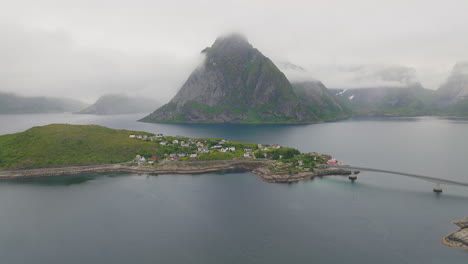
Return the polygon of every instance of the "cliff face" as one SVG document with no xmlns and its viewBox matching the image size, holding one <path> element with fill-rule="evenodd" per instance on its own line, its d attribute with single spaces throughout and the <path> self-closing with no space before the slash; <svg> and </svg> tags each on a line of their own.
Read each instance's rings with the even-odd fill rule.
<svg viewBox="0 0 468 264">
<path fill-rule="evenodd" d="M 341 116 L 347 114 L 351 113 L 349 109 L 341 104 L 332 92 L 328 89 L 325 86 L 322 82 L 318 81 L 309 81 L 305 82 L 292 83 L 295 94 L 300 97 L 307 109 L 317 116 L 324 117 L 333 118 Z"/>
<path fill-rule="evenodd" d="M 152 100 L 144 98 L 138 98 L 130 97 L 123 95 L 116 95 L 106 95 L 102 96 L 92 105 L 78 112 L 78 114 L 92 114 L 101 115 L 124 114 L 150 112 L 156 106 L 160 104 Z"/>
<path fill-rule="evenodd" d="M 319 121 L 321 117 L 314 114 L 295 93 L 291 84 L 282 72 L 274 65 L 272 61 L 251 45 L 243 36 L 236 34 L 218 38 L 211 47 L 202 50 L 206 57 L 204 63 L 194 71 L 176 95 L 169 103 L 158 109 L 141 121 L 154 122 L 184 122 L 188 123 L 207 122 L 230 122 L 234 123 L 265 122 L 280 122 L 287 123 Z"/>
<path fill-rule="evenodd" d="M 441 85 L 437 92 L 440 97 L 440 104 L 449 104 L 454 103 L 460 100 L 468 99 L 468 62 L 460 62 L 455 65 L 450 75 L 444 84 Z"/>
</svg>

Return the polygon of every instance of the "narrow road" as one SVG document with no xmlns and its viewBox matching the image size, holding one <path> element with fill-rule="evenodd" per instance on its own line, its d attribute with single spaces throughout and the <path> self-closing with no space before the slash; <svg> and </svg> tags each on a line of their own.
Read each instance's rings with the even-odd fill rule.
<svg viewBox="0 0 468 264">
<path fill-rule="evenodd" d="M 395 174 L 409 177 L 424 180 L 438 184 L 454 185 L 468 187 L 468 183 L 438 178 L 429 176 L 413 174 L 409 173 L 401 172 L 386 170 L 371 168 L 362 167 L 348 166 L 329 165 L 325 165 L 325 166 L 334 168 L 338 168 L 346 170 L 357 171 L 357 170 L 362 171 L 370 171 L 384 173 Z"/>
</svg>

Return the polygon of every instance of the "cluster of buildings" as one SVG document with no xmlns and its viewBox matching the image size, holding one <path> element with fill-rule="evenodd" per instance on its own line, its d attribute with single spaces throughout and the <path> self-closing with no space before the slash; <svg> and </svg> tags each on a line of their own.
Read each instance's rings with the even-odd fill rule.
<svg viewBox="0 0 468 264">
<path fill-rule="evenodd" d="M 136 139 L 145 140 L 154 141 L 163 137 L 163 134 L 156 134 L 155 136 L 139 135 L 132 134 L 128 136 L 130 137 L 128 138 Z"/>
<path fill-rule="evenodd" d="M 219 141 L 207 140 L 199 140 L 179 136 L 173 137 L 166 137 L 162 134 L 157 134 L 153 136 L 131 134 L 129 138 L 147 141 L 157 141 L 162 146 L 175 146 L 180 152 L 173 153 L 169 154 L 170 153 L 165 154 L 161 157 L 157 155 L 153 155 L 152 157 L 147 159 L 139 155 L 135 156 L 134 162 L 140 164 L 149 163 L 147 164 L 152 164 L 160 159 L 173 160 L 178 160 L 182 158 L 197 158 L 201 154 L 207 154 L 214 150 L 222 153 L 235 152 L 237 147 L 230 145 L 228 140 L 223 139 Z M 278 144 L 268 145 L 257 144 L 258 150 L 266 151 L 273 149 L 278 149 L 282 147 Z M 245 148 L 243 156 L 246 158 L 255 158 L 252 148 Z"/>
</svg>

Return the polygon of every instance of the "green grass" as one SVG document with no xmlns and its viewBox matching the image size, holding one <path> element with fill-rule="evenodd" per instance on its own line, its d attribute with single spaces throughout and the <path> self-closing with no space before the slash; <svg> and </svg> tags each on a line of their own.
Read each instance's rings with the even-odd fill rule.
<svg viewBox="0 0 468 264">
<path fill-rule="evenodd" d="M 77 125 L 54 124 L 40 127 L 35 127 L 20 133 L 0 136 L 0 169 L 5 170 L 35 168 L 42 168 L 63 166 L 109 164 L 127 162 L 132 160 L 137 154 L 149 158 L 153 155 L 158 155 L 163 159 L 169 159 L 169 155 L 183 153 L 189 154 L 197 152 L 198 148 L 194 142 L 202 142 L 211 152 L 204 154 L 200 154 L 195 158 L 183 157 L 179 160 L 225 160 L 244 159 L 244 148 L 251 148 L 257 158 L 264 158 L 264 153 L 267 153 L 268 158 L 276 160 L 293 161 L 295 165 L 299 159 L 306 161 L 310 169 L 315 166 L 310 164 L 310 155 L 301 153 L 296 149 L 284 147 L 265 151 L 258 149 L 257 144 L 228 141 L 224 143 L 222 147 L 229 147 L 234 146 L 237 150 L 224 153 L 211 147 L 217 145 L 221 139 L 211 138 L 203 138 L 195 139 L 189 147 L 183 147 L 179 144 L 171 144 L 163 147 L 159 141 L 147 141 L 128 137 L 132 134 L 152 136 L 152 133 L 123 130 L 117 130 L 95 125 Z M 160 140 L 172 142 L 176 137 L 167 136 Z M 180 138 L 177 140 L 188 142 L 190 138 Z"/>
<path fill-rule="evenodd" d="M 152 135 L 148 133 L 123 130 L 116 130 L 94 125 L 75 125 L 54 124 L 41 127 L 34 127 L 24 132 L 15 134 L 0 136 L 0 169 L 10 169 L 34 167 L 46 167 L 64 165 L 99 164 L 117 163 L 131 160 L 137 154 L 149 155 L 156 149 L 155 144 L 139 140 L 130 139 L 129 135 L 134 133 Z"/>
</svg>

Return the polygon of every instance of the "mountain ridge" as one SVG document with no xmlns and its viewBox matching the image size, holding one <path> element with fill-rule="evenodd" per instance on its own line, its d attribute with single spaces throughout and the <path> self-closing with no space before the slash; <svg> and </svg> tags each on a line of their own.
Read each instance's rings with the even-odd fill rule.
<svg viewBox="0 0 468 264">
<path fill-rule="evenodd" d="M 301 98 L 297 96 L 292 85 L 286 77 L 269 58 L 265 56 L 248 42 L 245 36 L 238 34 L 233 34 L 217 38 L 213 45 L 201 51 L 206 56 L 203 64 L 195 69 L 181 88 L 171 101 L 140 121 L 149 122 L 204 123 L 307 123 L 321 121 L 325 119 L 310 110 Z"/>
</svg>

